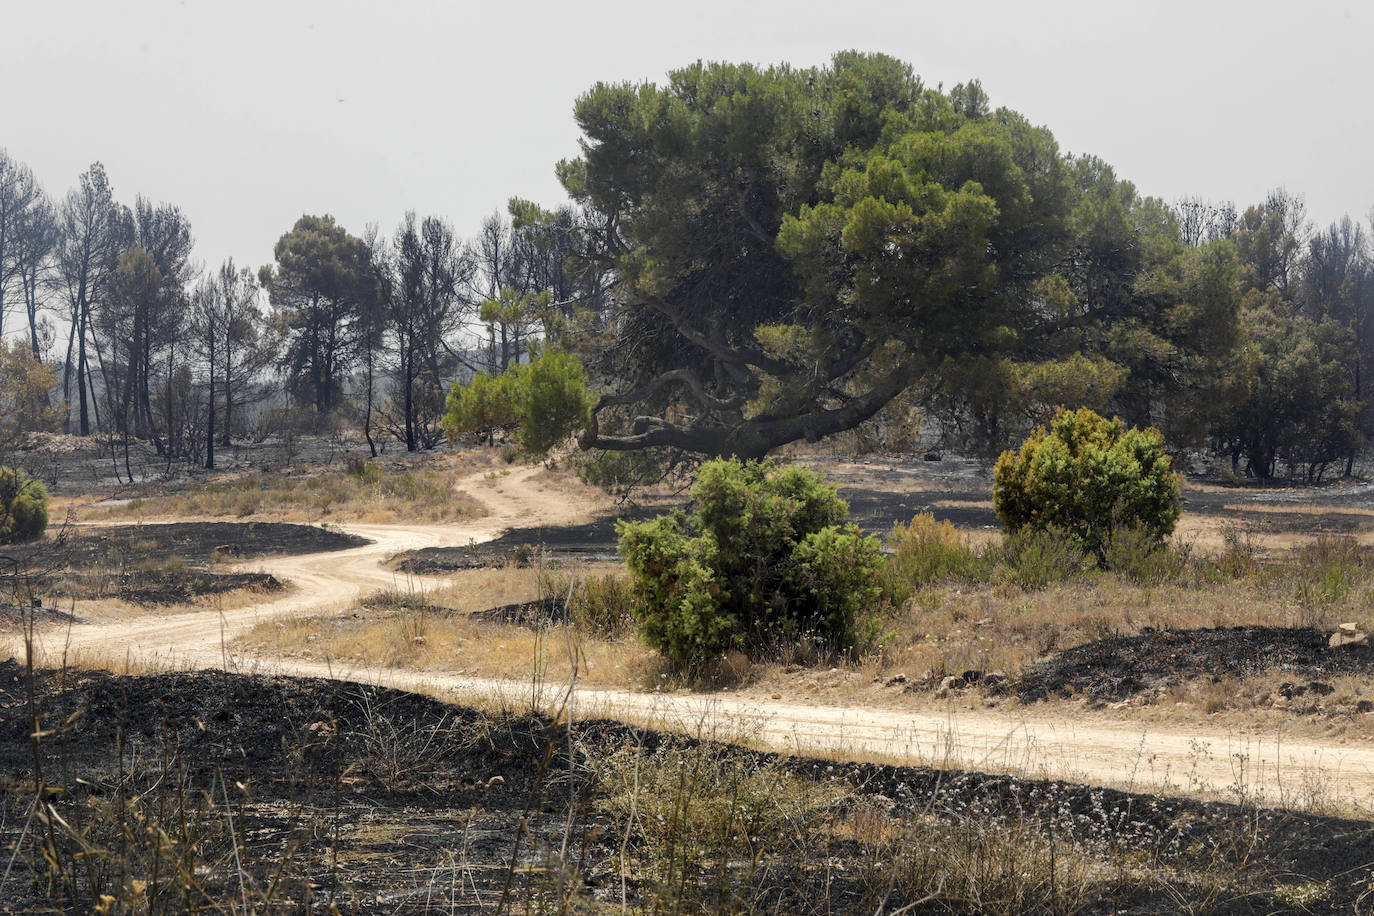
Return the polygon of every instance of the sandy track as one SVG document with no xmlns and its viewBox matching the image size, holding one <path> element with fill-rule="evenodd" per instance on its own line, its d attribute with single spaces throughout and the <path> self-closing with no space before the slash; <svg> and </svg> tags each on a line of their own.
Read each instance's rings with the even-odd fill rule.
<svg viewBox="0 0 1374 916">
<path fill-rule="evenodd" d="M 1010 712 L 952 707 L 943 712 L 806 705 L 721 694 L 680 695 L 578 687 L 571 708 L 577 717 L 602 716 L 793 751 L 1049 776 L 1143 791 L 1254 798 L 1275 805 L 1323 804 L 1356 811 L 1374 811 L 1374 747 L 1283 739 L 1281 734 L 1231 736 L 1183 726 L 1159 732 L 1128 724 L 1084 724 L 1030 708 Z M 371 591 L 443 581 L 397 574 L 381 564 L 395 552 L 430 546 L 458 545 L 490 539 L 518 518 L 520 524 L 578 522 L 579 508 L 532 484 L 538 469 L 520 468 L 486 489 L 471 485 L 467 491 L 486 502 L 492 514 L 471 524 L 430 526 L 348 524 L 340 527 L 373 541 L 364 547 L 329 553 L 261 559 L 244 567 L 269 572 L 293 587 L 285 596 L 228 611 L 200 610 L 46 629 L 38 634 L 36 647 L 44 662 L 127 659 L 146 667 L 220 668 L 336 678 L 430 692 L 459 700 L 503 698 L 514 705 L 558 706 L 567 686 L 532 684 L 527 676 L 504 681 L 443 673 L 370 668 L 300 659 L 241 659 L 226 650 L 228 643 L 257 623 L 279 617 L 347 611 Z M 12 634 L 2 638 L 9 653 L 22 656 L 22 641 Z"/>
</svg>

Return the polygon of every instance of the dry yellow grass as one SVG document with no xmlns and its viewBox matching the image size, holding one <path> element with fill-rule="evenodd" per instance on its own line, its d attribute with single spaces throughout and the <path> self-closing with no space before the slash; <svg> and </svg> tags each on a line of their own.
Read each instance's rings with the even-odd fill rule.
<svg viewBox="0 0 1374 916">
<path fill-rule="evenodd" d="M 140 519 L 150 517 L 183 517 L 257 519 L 302 522 L 354 520 L 380 524 L 407 521 L 447 522 L 482 517 L 486 512 L 481 502 L 454 485 L 461 472 L 448 460 L 429 467 L 398 468 L 378 463 L 366 465 L 362 471 L 334 468 L 299 474 L 264 472 L 225 476 L 193 485 L 178 494 L 141 496 L 121 505 L 85 510 L 84 518 Z"/>
<path fill-rule="evenodd" d="M 1368 619 L 1374 589 L 1362 589 L 1345 600 L 1299 604 L 1266 579 L 1183 584 L 1137 585 L 1109 573 L 1028 591 L 1012 585 L 964 584 L 938 585 L 921 591 L 891 620 L 892 637 L 881 653 L 880 673 L 901 671 L 915 677 L 974 669 L 1017 674 L 1042 655 L 1113 636 L 1138 633 L 1142 628 L 1185 628 L 1251 625 L 1332 627 L 1340 621 Z"/>
<path fill-rule="evenodd" d="M 656 655 L 633 637 L 600 638 L 561 624 L 537 627 L 486 621 L 473 616 L 476 611 L 541 598 L 541 574 L 532 568 L 475 569 L 456 576 L 452 585 L 432 592 L 388 593 L 343 616 L 309 617 L 260 623 L 233 644 L 235 649 L 253 653 L 339 661 L 360 665 L 435 671 L 499 678 L 567 681 L 576 667 L 580 682 L 602 686 L 640 686 L 656 677 L 661 665 Z"/>
</svg>

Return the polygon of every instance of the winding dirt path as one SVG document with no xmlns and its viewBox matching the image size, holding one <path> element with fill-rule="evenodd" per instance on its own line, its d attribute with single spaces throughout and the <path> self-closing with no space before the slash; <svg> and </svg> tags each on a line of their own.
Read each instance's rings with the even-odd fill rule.
<svg viewBox="0 0 1374 916">
<path fill-rule="evenodd" d="M 835 757 L 853 756 L 1067 779 L 1142 791 L 1239 797 L 1285 806 L 1331 806 L 1349 811 L 1374 812 L 1374 747 L 1308 740 L 1292 743 L 1279 734 L 1220 734 L 1183 724 L 1159 731 L 1128 723 L 1086 724 L 1033 708 L 1010 711 L 950 707 L 943 712 L 807 705 L 722 694 L 670 694 L 578 687 L 571 697 L 572 715 L 610 717 L 712 737 Z M 434 672 L 370 668 L 300 659 L 240 659 L 224 648 L 236 637 L 264 619 L 345 611 L 373 591 L 444 581 L 396 574 L 381 564 L 403 549 L 486 541 L 513 524 L 558 524 L 585 520 L 587 507 L 544 490 L 535 481 L 539 469 L 517 468 L 498 479 L 479 474 L 458 483 L 487 505 L 491 514 L 470 524 L 434 526 L 348 524 L 340 527 L 371 539 L 372 544 L 338 552 L 263 559 L 250 564 L 292 584 L 285 596 L 228 611 L 201 610 L 47 629 L 38 633 L 36 649 L 45 663 L 125 659 L 147 667 L 219 668 L 338 678 L 434 693 L 450 699 L 558 707 L 568 698 L 566 685 L 537 685 L 528 679 L 496 680 Z M 12 634 L 0 637 L 0 650 L 22 656 L 22 640 Z"/>
</svg>

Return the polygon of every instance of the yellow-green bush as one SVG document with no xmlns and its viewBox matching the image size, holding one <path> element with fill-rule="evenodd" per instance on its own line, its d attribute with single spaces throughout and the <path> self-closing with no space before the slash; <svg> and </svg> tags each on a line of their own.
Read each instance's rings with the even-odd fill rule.
<svg viewBox="0 0 1374 916">
<path fill-rule="evenodd" d="M 969 544 L 966 536 L 947 520 L 939 521 L 929 512 L 917 514 L 907 526 L 896 522 L 888 539 L 888 546 L 892 552 L 888 557 L 885 576 L 889 593 L 899 602 L 909 598 L 911 591 L 941 580 L 984 580 L 990 574 L 994 559 L 989 553 L 978 551 Z"/>
<path fill-rule="evenodd" d="M 1158 545 L 1173 531 L 1179 516 L 1179 477 L 1172 472 L 1161 434 L 1155 429 L 1128 428 L 1120 419 L 1107 420 L 1090 410 L 1067 411 L 1061 408 L 1048 426 L 1038 428 L 1017 452 L 1005 451 L 995 465 L 993 503 L 999 518 L 1008 532 L 1060 530 L 1077 541 L 1084 551 L 1103 561 L 1115 530 L 1130 530 Z"/>
</svg>

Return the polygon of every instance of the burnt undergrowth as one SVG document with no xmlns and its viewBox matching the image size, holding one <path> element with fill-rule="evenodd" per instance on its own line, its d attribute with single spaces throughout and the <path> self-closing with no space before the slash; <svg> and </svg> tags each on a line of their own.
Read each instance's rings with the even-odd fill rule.
<svg viewBox="0 0 1374 916">
<path fill-rule="evenodd" d="M 1246 626 L 1164 630 L 1146 627 L 1139 634 L 1110 637 L 1067 649 L 1029 667 L 1010 688 L 1025 700 L 1077 695 L 1106 700 L 1124 700 L 1143 692 L 1165 688 L 1197 679 L 1240 679 L 1277 673 L 1303 682 L 1349 675 L 1374 674 L 1374 648 L 1367 645 L 1328 646 L 1329 632 L 1312 627 Z"/>
<path fill-rule="evenodd" d="M 175 605 L 240 589 L 271 593 L 284 587 L 272 575 L 256 572 L 226 572 L 215 566 L 275 555 L 291 555 L 340 550 L 366 545 L 366 538 L 315 526 L 268 522 L 185 522 L 101 527 L 97 529 L 65 529 L 61 537 L 5 548 L 14 566 L 29 571 L 29 579 L 37 591 L 59 599 L 95 600 L 112 597 L 140 605 Z"/>
<path fill-rule="evenodd" d="M 450 913 L 483 912 L 891 912 L 1166 912 L 1275 912 L 1291 897 L 1315 912 L 1357 912 L 1372 876 L 1374 829 L 1363 821 L 976 773 L 799 758 L 630 727 L 610 720 L 567 722 L 539 715 L 486 713 L 403 692 L 336 681 L 202 672 L 138 676 L 28 670 L 12 661 L 0 664 L 0 829 L 11 860 L 0 895 L 12 912 L 163 913 L 225 908 L 263 912 Z"/>
</svg>

